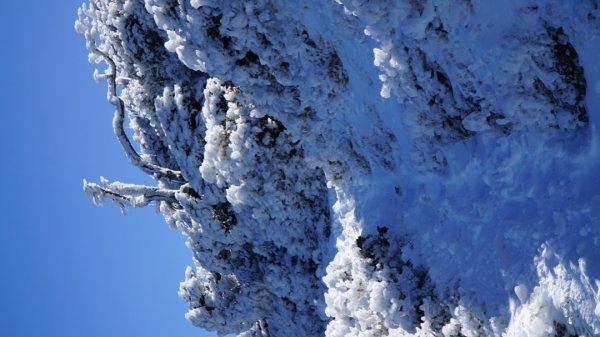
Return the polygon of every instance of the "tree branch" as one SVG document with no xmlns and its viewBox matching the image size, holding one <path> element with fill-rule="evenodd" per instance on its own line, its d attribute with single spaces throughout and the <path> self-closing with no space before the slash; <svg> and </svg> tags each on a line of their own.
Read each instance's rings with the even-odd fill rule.
<svg viewBox="0 0 600 337">
<path fill-rule="evenodd" d="M 113 119 L 113 130 L 126 154 L 132 163 L 146 173 L 158 179 L 165 178 L 172 181 L 176 181 L 182 184 L 186 181 L 180 171 L 169 169 L 144 161 L 133 146 L 124 130 L 125 110 L 125 105 L 123 101 L 117 94 L 117 83 L 116 79 L 117 71 L 117 66 L 113 59 L 105 52 L 100 50 L 96 44 L 96 29 L 90 26 L 89 22 L 83 19 L 83 13 L 80 11 L 80 18 L 77 24 L 77 30 L 85 34 L 88 49 L 90 53 L 97 57 L 101 57 L 108 65 L 108 69 L 102 74 L 94 76 L 99 80 L 107 80 L 108 84 L 108 99 L 116 108 Z M 98 11 L 97 2 L 92 0 L 91 5 Z M 93 15 L 89 11 L 87 15 Z M 94 61 L 98 62 L 99 58 Z"/>
<path fill-rule="evenodd" d="M 125 131 L 123 126 L 125 118 L 125 106 L 123 100 L 117 95 L 116 88 L 116 64 L 107 54 L 101 51 L 96 48 L 96 52 L 104 58 L 110 67 L 105 74 L 108 83 L 109 99 L 111 103 L 117 108 L 113 118 L 113 130 L 124 150 L 127 156 L 133 164 L 148 174 L 161 178 L 166 178 L 173 181 L 184 182 L 185 180 L 180 172 L 155 165 L 144 161 L 133 147 Z"/>
<path fill-rule="evenodd" d="M 83 184 L 84 192 L 90 194 L 93 198 L 95 204 L 100 205 L 107 199 L 112 200 L 123 212 L 126 206 L 135 207 L 143 207 L 152 202 L 156 202 L 165 201 L 171 203 L 178 203 L 174 195 L 179 190 L 170 190 L 157 187 L 116 182 L 110 182 L 102 177 L 100 179 L 103 186 L 93 183 L 88 182 L 84 179 Z"/>
</svg>

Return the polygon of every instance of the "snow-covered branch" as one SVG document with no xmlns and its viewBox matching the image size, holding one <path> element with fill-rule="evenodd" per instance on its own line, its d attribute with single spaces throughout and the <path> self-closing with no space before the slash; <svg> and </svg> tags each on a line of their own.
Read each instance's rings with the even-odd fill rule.
<svg viewBox="0 0 600 337">
<path fill-rule="evenodd" d="M 83 188 L 84 192 L 92 196 L 95 204 L 100 205 L 107 199 L 112 201 L 123 210 L 126 206 L 135 207 L 143 207 L 152 202 L 157 202 L 164 201 L 172 203 L 176 203 L 175 194 L 179 190 L 170 190 L 157 187 L 124 183 L 116 181 L 112 183 L 101 176 L 102 186 L 83 180 Z"/>
<path fill-rule="evenodd" d="M 94 10 L 86 11 L 85 5 L 80 9 L 79 18 L 75 28 L 86 36 L 86 45 L 90 53 L 90 57 L 97 63 L 103 60 L 108 65 L 108 69 L 102 74 L 95 73 L 95 80 L 106 80 L 108 84 L 107 94 L 109 102 L 114 105 L 116 109 L 113 118 L 113 129 L 125 153 L 132 163 L 146 173 L 158 179 L 166 178 L 165 179 L 183 184 L 185 180 L 182 175 L 181 172 L 156 165 L 143 160 L 133 146 L 126 133 L 124 128 L 125 116 L 125 104 L 117 92 L 117 66 L 115 62 L 107 52 L 100 50 L 96 44 L 96 29 L 84 15 L 93 16 L 96 11 L 101 10 L 96 1 L 92 1 L 91 4 Z"/>
</svg>

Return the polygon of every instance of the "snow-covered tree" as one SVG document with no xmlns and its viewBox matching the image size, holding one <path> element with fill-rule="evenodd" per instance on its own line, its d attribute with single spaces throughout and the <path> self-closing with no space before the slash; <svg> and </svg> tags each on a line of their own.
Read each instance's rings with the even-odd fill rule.
<svg viewBox="0 0 600 337">
<path fill-rule="evenodd" d="M 381 1 L 355 0 L 290 1 L 138 0 L 93 0 L 81 7 L 75 28 L 85 36 L 91 62 L 107 66 L 94 77 L 108 84 L 107 98 L 115 107 L 113 129 L 131 163 L 155 179 L 155 187 L 118 182 L 83 183 L 97 204 L 109 199 L 122 208 L 156 204 L 168 224 L 186 234 L 194 265 L 187 268 L 179 295 L 190 304 L 187 317 L 192 324 L 224 334 L 247 336 L 600 336 L 600 140 L 597 133 L 600 117 L 600 3 L 596 0 L 526 0 L 518 2 L 417 0 Z M 136 146 L 123 129 L 128 120 Z"/>
</svg>

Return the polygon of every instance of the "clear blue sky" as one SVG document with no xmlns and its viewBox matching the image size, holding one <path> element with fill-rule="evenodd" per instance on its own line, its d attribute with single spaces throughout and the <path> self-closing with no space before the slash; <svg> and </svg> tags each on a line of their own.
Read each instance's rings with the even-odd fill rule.
<svg viewBox="0 0 600 337">
<path fill-rule="evenodd" d="M 105 100 L 105 84 L 96 84 L 92 78 L 93 67 L 88 64 L 83 37 L 75 33 L 73 26 L 79 1 L 5 1 L 0 15 L 0 59 L 2 66 L 0 81 L 2 158 L 0 164 L 2 183 L 0 202 L 2 213 L 0 241 L 0 337 L 93 337 L 214 336 L 192 326 L 183 318 L 187 305 L 177 297 L 178 283 L 183 279 L 185 266 L 191 263 L 191 253 L 185 248 L 183 236 L 168 227 L 152 208 L 131 210 L 124 216 L 111 204 L 97 209 L 82 191 L 82 178 L 95 181 L 102 175 L 109 179 L 131 182 L 148 182 L 146 178 L 128 162 L 111 130 L 112 108 Z"/>
</svg>

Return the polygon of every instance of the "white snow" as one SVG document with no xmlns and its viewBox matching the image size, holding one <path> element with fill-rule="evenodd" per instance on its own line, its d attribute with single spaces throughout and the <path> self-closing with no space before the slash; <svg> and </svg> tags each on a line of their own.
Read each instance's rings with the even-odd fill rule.
<svg viewBox="0 0 600 337">
<path fill-rule="evenodd" d="M 600 79 L 600 7 L 597 1 L 443 1 L 439 0 L 383 1 L 354 0 L 286 2 L 255 1 L 155 0 L 98 1 L 96 6 L 82 7 L 76 29 L 86 35 L 92 60 L 103 59 L 91 46 L 95 44 L 117 64 L 118 78 L 126 78 L 120 96 L 125 103 L 143 158 L 182 174 L 184 182 L 160 178 L 156 188 L 104 182 L 105 188 L 85 182 L 86 190 L 99 202 L 108 197 L 121 206 L 143 206 L 155 200 L 168 223 L 186 235 L 195 260 L 181 285 L 180 296 L 191 305 L 186 317 L 196 326 L 241 336 L 348 336 L 600 336 Z M 107 193 L 107 189 L 132 198 L 118 198 Z"/>
</svg>

